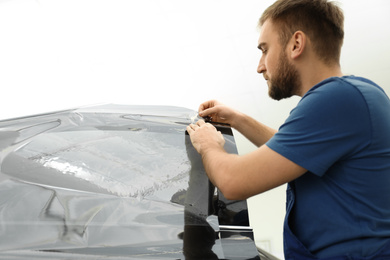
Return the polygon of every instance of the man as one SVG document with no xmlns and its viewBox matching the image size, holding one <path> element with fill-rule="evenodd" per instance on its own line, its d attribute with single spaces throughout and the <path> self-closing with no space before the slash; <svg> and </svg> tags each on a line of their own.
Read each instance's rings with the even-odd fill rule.
<svg viewBox="0 0 390 260">
<path fill-rule="evenodd" d="M 257 72 L 262 73 L 269 87 L 269 95 L 277 100 L 296 95 L 303 97 L 278 132 L 251 118 L 216 101 L 209 101 L 200 105 L 199 115 L 203 117 L 209 116 L 214 121 L 230 124 L 260 148 L 254 152 L 241 156 L 226 153 L 223 148 L 224 138 L 212 125 L 201 120 L 187 127 L 192 143 L 201 156 L 209 178 L 228 199 L 245 199 L 288 182 L 286 215 L 284 227 L 284 249 L 286 259 L 390 259 L 390 101 L 382 89 L 371 81 L 353 76 L 343 76 L 339 62 L 344 33 L 343 28 L 343 14 L 341 8 L 326 0 L 278 0 L 264 12 L 259 22 L 260 32 L 258 46 L 262 53 Z"/>
</svg>

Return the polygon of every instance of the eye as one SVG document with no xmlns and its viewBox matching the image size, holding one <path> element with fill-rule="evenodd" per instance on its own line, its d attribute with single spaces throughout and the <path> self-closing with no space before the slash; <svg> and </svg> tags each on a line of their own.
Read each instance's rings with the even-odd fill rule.
<svg viewBox="0 0 390 260">
<path fill-rule="evenodd" d="M 267 49 L 263 47 L 261 48 L 259 48 L 263 55 L 267 53 Z"/>
</svg>

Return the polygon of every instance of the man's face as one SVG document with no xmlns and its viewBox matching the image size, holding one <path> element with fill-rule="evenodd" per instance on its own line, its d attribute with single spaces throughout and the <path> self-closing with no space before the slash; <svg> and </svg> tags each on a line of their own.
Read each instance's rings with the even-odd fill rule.
<svg viewBox="0 0 390 260">
<path fill-rule="evenodd" d="M 296 94 L 301 84 L 300 77 L 294 65 L 291 64 L 287 58 L 286 52 L 282 51 L 277 65 L 275 75 L 268 80 L 269 92 L 269 96 L 275 100 L 279 100 L 290 97 Z"/>
<path fill-rule="evenodd" d="M 286 46 L 281 46 L 275 26 L 270 21 L 266 21 L 261 28 L 259 43 L 258 47 L 263 53 L 259 63 L 258 70 L 257 68 L 258 73 L 262 73 L 267 82 L 269 89 L 269 96 L 275 100 L 279 100 L 290 97 L 295 94 L 300 87 L 301 83 L 299 73 L 295 67 L 288 59 L 286 51 Z"/>
</svg>

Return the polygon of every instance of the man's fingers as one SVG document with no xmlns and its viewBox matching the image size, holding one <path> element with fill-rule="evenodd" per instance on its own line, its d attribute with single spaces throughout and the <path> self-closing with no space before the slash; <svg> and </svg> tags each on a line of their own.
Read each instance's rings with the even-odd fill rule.
<svg viewBox="0 0 390 260">
<path fill-rule="evenodd" d="M 203 120 L 199 120 L 200 121 L 196 121 L 198 122 L 196 123 L 198 127 L 199 125 L 199 127 L 205 124 L 205 121 Z"/>
<path fill-rule="evenodd" d="M 194 131 L 191 126 L 192 125 L 188 125 L 186 128 L 187 132 L 190 134 Z"/>
<path fill-rule="evenodd" d="M 197 124 L 191 124 L 186 127 L 188 133 L 190 134 L 194 132 L 201 127 L 206 124 L 204 120 L 200 120 L 195 123 Z"/>
<path fill-rule="evenodd" d="M 215 109 L 216 108 L 212 107 L 210 108 L 209 108 L 199 111 L 199 115 L 203 117 L 209 116 L 214 113 Z"/>
</svg>

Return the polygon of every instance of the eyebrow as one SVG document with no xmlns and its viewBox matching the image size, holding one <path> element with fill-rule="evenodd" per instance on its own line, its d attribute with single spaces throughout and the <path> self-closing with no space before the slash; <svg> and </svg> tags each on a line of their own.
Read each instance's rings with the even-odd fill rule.
<svg viewBox="0 0 390 260">
<path fill-rule="evenodd" d="M 266 45 L 267 44 L 263 42 L 258 45 L 258 49 L 262 50 L 263 52 L 263 50 Z"/>
</svg>

